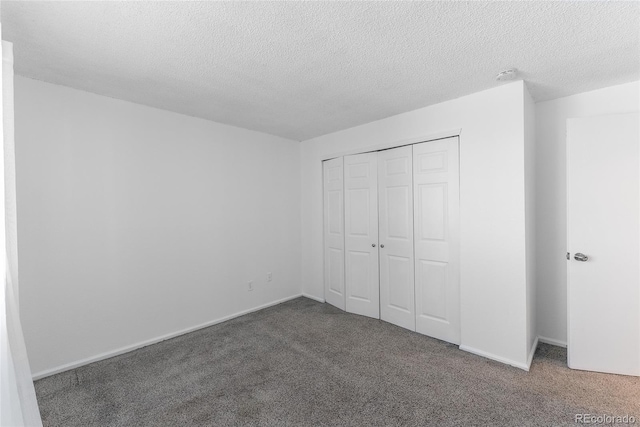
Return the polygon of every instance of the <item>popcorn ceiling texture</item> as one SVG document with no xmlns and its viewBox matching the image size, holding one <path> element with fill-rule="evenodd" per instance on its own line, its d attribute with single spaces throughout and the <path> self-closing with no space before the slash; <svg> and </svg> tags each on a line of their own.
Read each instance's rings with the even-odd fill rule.
<svg viewBox="0 0 640 427">
<path fill-rule="evenodd" d="M 536 102 L 639 79 L 639 50 L 640 2 L 14 2 L 2 1 L 2 38 L 14 43 L 16 73 L 23 76 L 301 141 L 496 86 L 495 75 L 504 68 L 518 67 Z"/>
</svg>

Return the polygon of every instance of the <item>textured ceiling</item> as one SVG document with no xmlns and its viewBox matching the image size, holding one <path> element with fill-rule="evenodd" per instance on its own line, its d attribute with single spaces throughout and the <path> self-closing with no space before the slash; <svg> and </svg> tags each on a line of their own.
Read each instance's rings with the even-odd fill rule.
<svg viewBox="0 0 640 427">
<path fill-rule="evenodd" d="M 24 76 L 297 140 L 304 140 L 503 84 L 495 81 L 496 72 L 508 67 L 518 67 L 535 100 L 540 101 L 638 79 L 640 74 L 639 44 L 640 2 L 175 2 L 2 2 L 3 39 L 14 42 L 16 73 Z"/>
</svg>

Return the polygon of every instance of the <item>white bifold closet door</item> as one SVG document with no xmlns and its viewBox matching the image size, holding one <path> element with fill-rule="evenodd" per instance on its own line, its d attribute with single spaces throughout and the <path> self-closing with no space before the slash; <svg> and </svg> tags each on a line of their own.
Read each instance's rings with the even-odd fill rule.
<svg viewBox="0 0 640 427">
<path fill-rule="evenodd" d="M 376 152 L 353 155 L 324 162 L 324 268 L 325 298 L 327 302 L 349 312 L 380 319 L 414 331 L 456 344 L 460 343 L 459 250 L 459 157 L 458 138 L 454 137 Z"/>
<path fill-rule="evenodd" d="M 441 140 L 413 145 L 415 254 L 415 281 L 416 331 L 451 343 L 460 344 L 459 281 L 459 171 L 458 138 L 454 137 Z"/>
<path fill-rule="evenodd" d="M 413 190 L 412 157 L 412 146 L 406 146 L 378 152 L 379 251 L 380 267 L 380 318 L 396 325 L 415 331 L 414 272 Z"/>
<path fill-rule="evenodd" d="M 323 162 L 324 223 L 324 275 L 325 301 L 345 311 L 344 260 L 344 222 L 343 163 L 343 158 L 341 157 Z"/>
<path fill-rule="evenodd" d="M 378 173 L 377 162 L 378 153 L 374 152 L 349 156 L 344 157 L 345 213 L 345 269 L 346 311 L 375 318 L 380 318 L 379 297 L 378 235 L 378 197 L 377 177 Z"/>
</svg>

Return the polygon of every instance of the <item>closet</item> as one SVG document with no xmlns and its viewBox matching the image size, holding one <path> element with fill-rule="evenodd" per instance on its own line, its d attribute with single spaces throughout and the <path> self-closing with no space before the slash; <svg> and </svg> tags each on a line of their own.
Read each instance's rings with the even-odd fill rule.
<svg viewBox="0 0 640 427">
<path fill-rule="evenodd" d="M 325 298 L 328 303 L 348 312 L 380 319 L 408 329 L 454 343 L 460 343 L 459 282 L 459 172 L 458 137 L 444 139 L 378 151 L 340 157 L 323 162 L 324 202 L 324 270 Z"/>
</svg>

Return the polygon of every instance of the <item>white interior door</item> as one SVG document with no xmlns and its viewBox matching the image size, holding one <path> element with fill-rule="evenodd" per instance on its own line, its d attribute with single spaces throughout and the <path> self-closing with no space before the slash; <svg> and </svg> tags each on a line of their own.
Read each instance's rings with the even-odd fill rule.
<svg viewBox="0 0 640 427">
<path fill-rule="evenodd" d="M 344 199 L 343 182 L 343 158 L 341 157 L 323 162 L 324 224 L 324 271 L 325 301 L 345 311 L 344 260 L 344 208 L 343 203 Z"/>
<path fill-rule="evenodd" d="M 413 226 L 412 147 L 407 146 L 378 152 L 379 225 L 380 283 L 380 315 L 381 319 L 405 328 L 415 331 L 414 264 Z"/>
<path fill-rule="evenodd" d="M 413 145 L 415 255 L 416 331 L 449 342 L 460 344 L 459 259 L 459 170 L 458 137 Z"/>
<path fill-rule="evenodd" d="M 569 368 L 640 376 L 640 254 L 639 118 L 637 113 L 574 119 L 567 120 L 567 208 L 568 250 L 570 254 L 568 269 L 568 364 Z"/>
<path fill-rule="evenodd" d="M 367 153 L 344 157 L 345 202 L 345 267 L 346 311 L 379 319 L 379 280 L 378 257 L 378 224 L 377 153 Z"/>
</svg>

